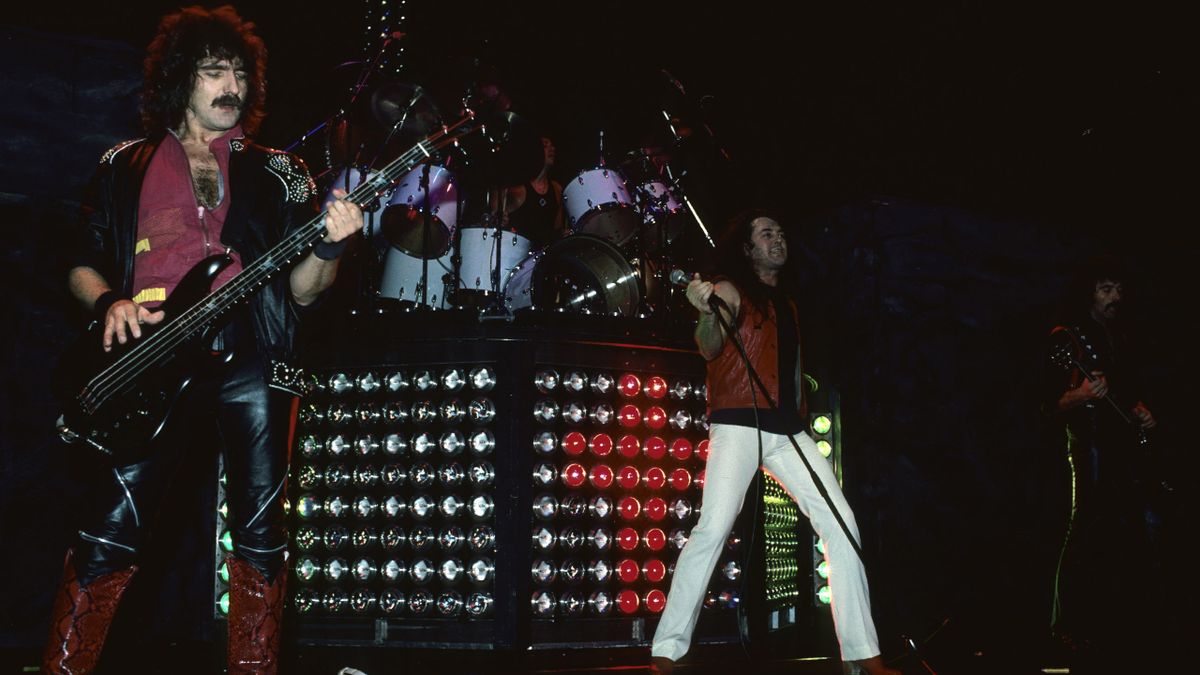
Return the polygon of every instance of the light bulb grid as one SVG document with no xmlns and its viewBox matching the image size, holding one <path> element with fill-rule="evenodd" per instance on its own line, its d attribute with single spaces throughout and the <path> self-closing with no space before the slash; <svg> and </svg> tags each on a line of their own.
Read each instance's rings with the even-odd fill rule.
<svg viewBox="0 0 1200 675">
<path fill-rule="evenodd" d="M 232 542 L 228 521 L 228 508 L 226 491 L 227 477 L 224 471 L 224 458 L 219 456 L 219 475 L 217 483 L 217 492 L 216 537 L 214 543 L 214 572 L 213 585 L 214 595 L 213 616 L 216 621 L 227 621 L 229 606 L 229 583 L 227 558 L 231 549 L 227 552 L 227 545 Z"/>
<path fill-rule="evenodd" d="M 560 365 L 537 366 L 533 383 L 533 536 L 531 613 L 536 620 L 583 616 L 654 616 L 662 611 L 677 555 L 698 519 L 704 463 L 697 449 L 707 436 L 704 387 L 689 377 L 629 370 L 610 371 Z M 740 562 L 723 559 L 713 576 L 740 576 Z"/>
<path fill-rule="evenodd" d="M 496 367 L 489 364 L 423 364 L 415 366 L 331 370 L 313 374 L 308 393 L 301 402 L 291 478 L 290 602 L 300 615 L 461 621 L 489 617 L 494 607 L 495 525 L 495 405 Z"/>
<path fill-rule="evenodd" d="M 840 485 L 842 480 L 841 464 L 840 423 L 835 404 L 833 411 L 819 411 L 810 413 L 808 417 L 808 432 L 816 445 L 819 453 L 829 462 Z M 811 601 L 814 607 L 828 607 L 830 603 L 830 592 L 828 584 L 828 567 L 825 557 L 824 545 L 815 534 L 811 534 L 810 566 L 806 572 L 811 576 Z"/>
<path fill-rule="evenodd" d="M 802 548 L 800 544 L 800 526 L 803 518 L 796 504 L 777 481 L 771 475 L 765 475 L 763 496 L 764 508 L 764 529 L 766 585 L 766 599 L 772 606 L 795 605 L 800 601 L 799 590 L 801 586 L 799 576 L 801 571 L 800 556 Z"/>
</svg>

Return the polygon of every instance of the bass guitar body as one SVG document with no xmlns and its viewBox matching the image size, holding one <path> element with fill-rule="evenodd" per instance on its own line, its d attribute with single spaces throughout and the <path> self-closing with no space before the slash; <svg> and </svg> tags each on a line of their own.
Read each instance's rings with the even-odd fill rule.
<svg viewBox="0 0 1200 675">
<path fill-rule="evenodd" d="M 218 327 L 215 323 L 191 334 L 179 330 L 180 319 L 203 305 L 218 274 L 234 261 L 221 253 L 205 259 L 190 269 L 160 308 L 166 316 L 160 324 L 142 326 L 142 336 L 123 345 L 114 342 L 112 351 L 104 352 L 102 345 L 104 321 L 95 321 L 64 353 L 54 374 L 52 389 L 64 411 L 57 426 L 60 437 L 67 442 L 84 444 L 120 466 L 144 459 L 165 427 L 181 395 L 192 383 L 197 374 L 229 362 L 233 353 L 225 352 L 215 355 L 203 347 Z"/>
</svg>

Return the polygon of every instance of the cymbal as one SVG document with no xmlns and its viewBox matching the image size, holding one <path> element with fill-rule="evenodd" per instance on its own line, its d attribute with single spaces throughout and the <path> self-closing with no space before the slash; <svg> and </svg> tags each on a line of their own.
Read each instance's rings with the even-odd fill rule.
<svg viewBox="0 0 1200 675">
<path fill-rule="evenodd" d="M 433 98 L 420 86 L 403 82 L 386 81 L 370 85 L 360 91 L 345 113 L 331 125 L 327 145 L 336 164 L 379 167 L 393 160 L 419 140 L 430 134 L 441 123 L 441 115 Z"/>
<path fill-rule="evenodd" d="M 546 163 L 540 135 L 528 119 L 510 111 L 483 113 L 479 115 L 481 131 L 466 138 L 463 144 L 466 155 L 465 168 L 474 176 L 488 185 L 501 186 L 519 185 L 536 177 Z"/>
<path fill-rule="evenodd" d="M 431 133 L 441 120 L 441 116 L 432 97 L 420 86 L 406 83 L 389 81 L 376 86 L 369 93 L 367 105 L 371 116 L 381 129 L 392 135 L 402 133 L 423 138 Z"/>
</svg>

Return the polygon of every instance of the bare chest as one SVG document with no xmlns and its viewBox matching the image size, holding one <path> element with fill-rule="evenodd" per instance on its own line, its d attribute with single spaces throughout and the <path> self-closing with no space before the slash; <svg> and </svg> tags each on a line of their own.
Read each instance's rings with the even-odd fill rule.
<svg viewBox="0 0 1200 675">
<path fill-rule="evenodd" d="M 220 170 L 215 156 L 205 148 L 187 148 L 187 153 L 193 190 L 198 204 L 210 209 L 215 209 L 219 204 L 221 199 L 220 180 Z"/>
</svg>

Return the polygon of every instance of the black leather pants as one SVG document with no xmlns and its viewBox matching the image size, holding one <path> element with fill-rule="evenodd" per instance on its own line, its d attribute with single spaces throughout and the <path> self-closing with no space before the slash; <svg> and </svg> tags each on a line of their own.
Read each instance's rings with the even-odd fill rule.
<svg viewBox="0 0 1200 675">
<path fill-rule="evenodd" d="M 102 480 L 105 485 L 89 519 L 85 518 L 75 550 L 76 573 L 84 585 L 101 575 L 133 565 L 147 538 L 159 504 L 174 480 L 189 480 L 188 476 L 175 476 L 183 452 L 189 449 L 188 435 L 207 430 L 202 425 L 214 425 L 223 445 L 227 481 L 226 490 L 236 555 L 245 560 L 271 580 L 282 567 L 286 541 L 283 507 L 293 395 L 267 387 L 260 359 L 254 353 L 237 360 L 217 376 L 209 376 L 194 384 L 179 401 L 180 416 L 173 416 L 147 459 L 122 467 L 110 468 Z"/>
</svg>

